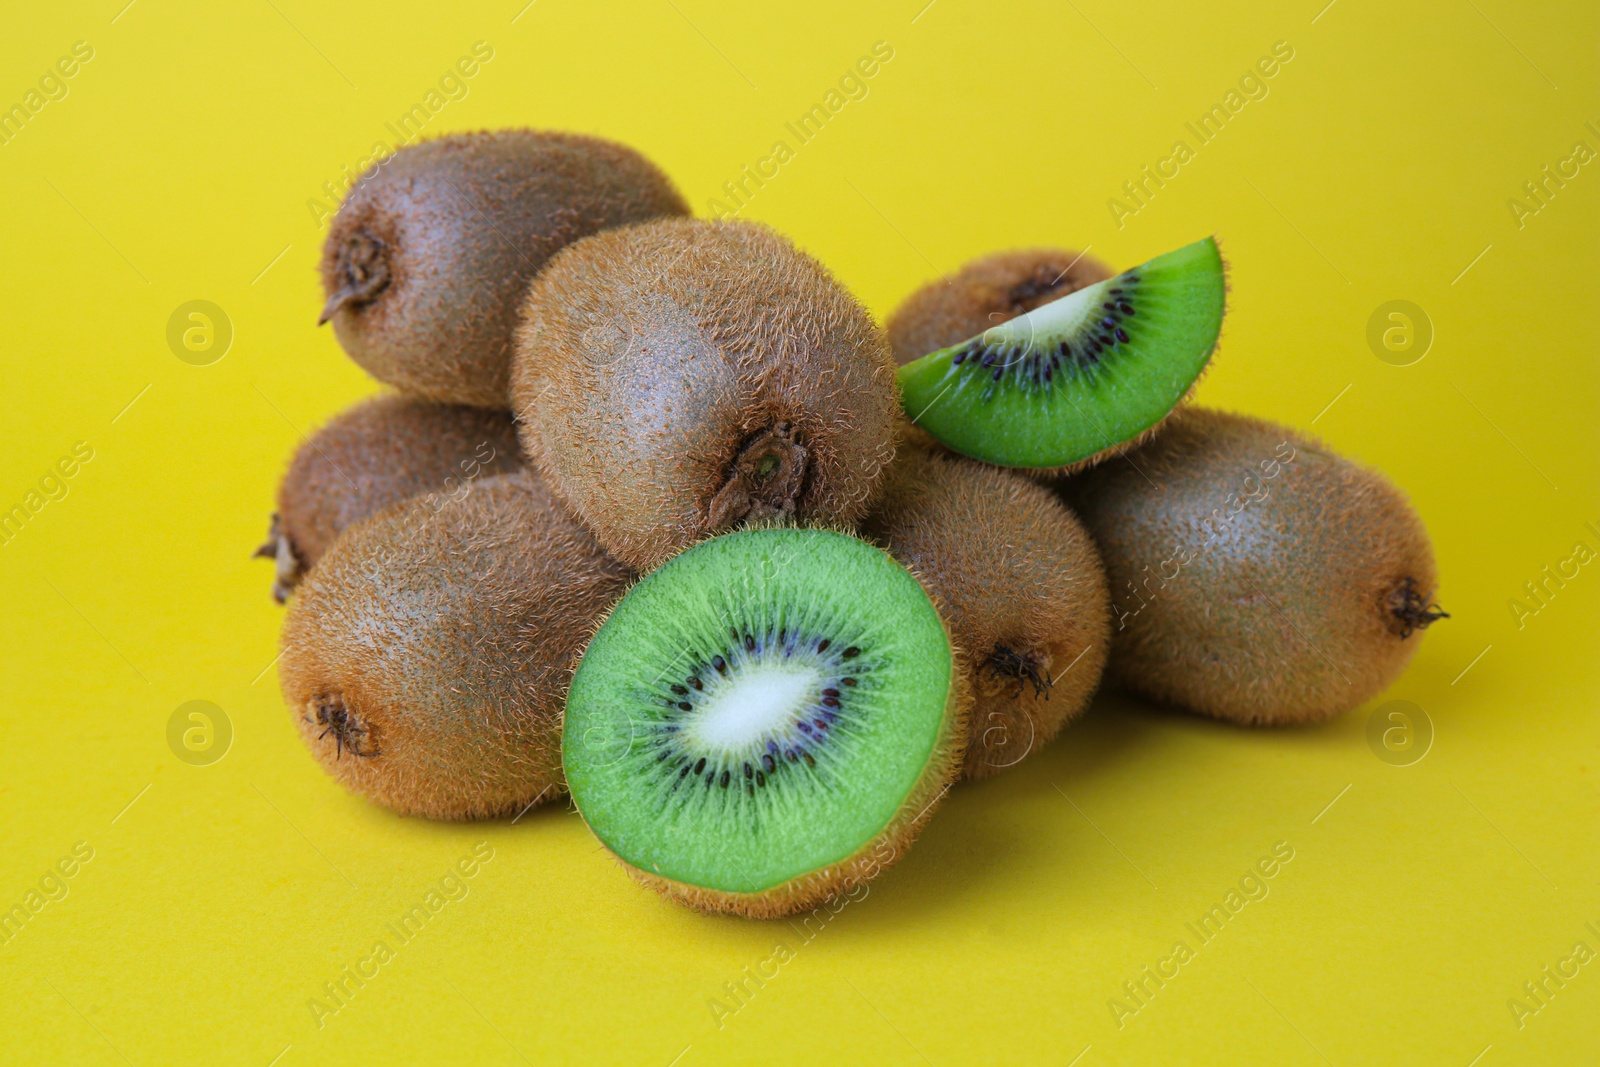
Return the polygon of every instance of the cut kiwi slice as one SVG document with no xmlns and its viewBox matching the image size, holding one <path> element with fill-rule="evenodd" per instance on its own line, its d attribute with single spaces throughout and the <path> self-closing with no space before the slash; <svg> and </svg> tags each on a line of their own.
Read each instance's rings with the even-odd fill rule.
<svg viewBox="0 0 1600 1067">
<path fill-rule="evenodd" d="M 1214 238 L 1206 238 L 1107 280 L 1089 286 L 899 368 L 903 407 L 912 421 L 950 449 L 997 465 L 1039 469 L 1062 468 L 1084 463 L 1139 437 L 1162 421 L 1186 395 L 1207 364 L 1217 341 L 1224 312 L 1225 282 L 1223 261 Z"/>
<path fill-rule="evenodd" d="M 563 740 L 563 766 L 575 804 L 598 838 L 642 880 L 671 898 L 707 910 L 767 917 L 814 907 L 875 875 L 908 845 L 959 767 L 961 691 L 947 630 L 920 583 L 884 551 L 845 534 L 821 530 L 767 528 L 740 531 L 700 543 L 645 578 L 617 605 L 586 651 L 569 690 Z"/>
</svg>

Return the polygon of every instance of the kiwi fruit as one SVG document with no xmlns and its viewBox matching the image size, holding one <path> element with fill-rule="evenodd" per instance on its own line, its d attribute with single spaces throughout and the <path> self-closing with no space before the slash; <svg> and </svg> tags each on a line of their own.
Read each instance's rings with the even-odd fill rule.
<svg viewBox="0 0 1600 1067">
<path fill-rule="evenodd" d="M 508 130 L 452 135 L 404 147 L 366 172 L 352 189 L 332 221 L 323 249 L 321 273 L 326 299 L 319 323 L 331 321 L 344 351 L 375 377 L 405 392 L 431 400 L 499 408 L 508 407 L 508 369 L 519 304 L 529 281 L 561 247 L 604 229 L 666 215 L 687 215 L 688 207 L 669 179 L 639 153 L 613 142 L 568 133 Z"/>
<path fill-rule="evenodd" d="M 1110 606 L 1106 578 L 1096 548 L 1080 521 L 1047 489 L 1018 474 L 936 450 L 903 445 L 887 477 L 881 500 L 861 526 L 862 534 L 882 544 L 922 582 L 942 611 L 974 692 L 963 771 L 968 778 L 983 778 L 1012 766 L 1050 740 L 1087 707 L 1098 686 L 1109 650 Z"/>
<path fill-rule="evenodd" d="M 292 459 L 278 491 L 278 505 L 267 540 L 255 555 L 273 559 L 278 567 L 272 593 L 279 603 L 284 602 L 305 571 L 310 570 L 343 529 L 391 504 L 422 493 L 437 492 L 436 507 L 464 491 L 476 478 L 519 470 L 523 466 L 514 425 L 508 413 L 458 405 L 440 404 L 392 395 L 383 395 L 362 401 L 342 413 L 303 443 Z"/>
<path fill-rule="evenodd" d="M 440 510 L 421 498 L 395 504 L 345 531 L 307 577 L 290 604 L 283 631 L 279 675 L 285 699 L 303 739 L 326 771 L 351 791 L 403 814 L 458 820 L 510 815 L 562 793 L 559 731 L 566 685 L 589 632 L 630 580 L 630 571 L 610 559 L 532 471 L 483 478 L 470 492 Z"/>
<path fill-rule="evenodd" d="M 965 340 L 1088 285 L 1111 278 L 1115 272 L 1098 260 L 1076 251 L 1044 248 L 995 253 L 969 262 L 950 278 L 932 282 L 910 294 L 887 320 L 886 330 L 893 356 L 899 365 Z"/>
<path fill-rule="evenodd" d="M 1149 435 L 1190 392 L 1216 347 L 1224 312 L 1226 287 L 1224 265 L 1215 239 L 1207 238 L 1113 277 L 1091 284 L 899 367 L 903 407 L 913 423 L 951 450 L 1001 466 L 1063 472 L 1090 465 Z"/>
<path fill-rule="evenodd" d="M 1126 464 L 1104 465 L 1064 483 L 1064 489 L 1100 546 L 1113 597 L 1111 673 L 1132 693 L 1233 722 L 1263 725 L 1322 721 L 1376 696 L 1402 672 L 1430 623 L 1447 616 L 1436 605 L 1437 574 L 1427 531 L 1400 491 L 1379 474 L 1340 457 L 1309 435 L 1254 418 L 1195 408 L 1182 411 Z"/>
<path fill-rule="evenodd" d="M 820 525 L 852 525 L 867 511 L 893 452 L 897 408 L 893 360 L 871 317 L 820 265 L 767 227 L 747 222 L 665 219 L 587 237 L 556 256 L 530 287 L 517 340 L 512 389 L 525 451 L 616 558 L 644 571 L 702 539 L 752 520 L 776 519 Z"/>
<path fill-rule="evenodd" d="M 960 768 L 965 697 L 947 631 L 938 611 L 916 579 L 879 547 L 831 530 L 768 527 L 742 530 L 704 541 L 672 559 L 629 591 L 594 635 L 569 691 L 562 745 L 564 768 L 575 804 L 597 837 L 640 880 L 672 899 L 702 910 L 769 918 L 800 911 L 850 891 L 892 863 L 912 841 Z"/>
</svg>

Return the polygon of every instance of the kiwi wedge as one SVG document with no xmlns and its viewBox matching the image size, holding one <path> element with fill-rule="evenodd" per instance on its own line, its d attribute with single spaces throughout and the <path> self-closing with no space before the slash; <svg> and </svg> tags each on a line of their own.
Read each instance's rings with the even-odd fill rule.
<svg viewBox="0 0 1600 1067">
<path fill-rule="evenodd" d="M 359 402 L 341 413 L 305 441 L 293 456 L 279 489 L 268 539 L 254 554 L 274 561 L 277 570 L 271 592 L 278 603 L 284 603 L 305 572 L 309 571 L 344 529 L 396 502 L 428 492 L 438 493 L 436 506 L 459 496 L 478 478 L 521 470 L 523 463 L 511 414 L 463 405 L 441 404 L 393 395 L 382 395 Z"/>
<path fill-rule="evenodd" d="M 1375 697 L 1400 675 L 1420 644 L 1422 632 L 1445 614 L 1434 601 L 1439 579 L 1427 530 L 1401 492 L 1380 474 L 1341 457 L 1310 435 L 1258 419 L 1190 406 L 1177 414 L 1159 435 L 1131 455 L 1129 464 L 1105 464 L 1061 484 L 1099 545 L 1109 576 L 1113 618 L 1109 673 L 1135 694 L 1218 718 L 1249 725 L 1293 724 L 1327 719 Z"/>
<path fill-rule="evenodd" d="M 1001 466 L 1060 471 L 1090 462 L 1159 425 L 1188 393 L 1211 358 L 1223 320 L 1226 284 L 1223 260 L 1214 238 L 1206 238 L 1114 277 L 1084 287 L 963 341 L 903 365 L 898 372 L 904 410 L 913 423 L 952 450 Z"/>
<path fill-rule="evenodd" d="M 632 588 L 597 631 L 575 675 L 567 700 L 561 755 L 574 803 L 598 838 L 641 880 L 666 896 L 700 909 L 768 918 L 806 909 L 849 890 L 891 864 L 913 839 L 960 767 L 965 696 L 943 620 L 917 580 L 883 550 L 845 534 L 822 529 L 746 529 L 704 541 L 673 559 Z"/>
</svg>

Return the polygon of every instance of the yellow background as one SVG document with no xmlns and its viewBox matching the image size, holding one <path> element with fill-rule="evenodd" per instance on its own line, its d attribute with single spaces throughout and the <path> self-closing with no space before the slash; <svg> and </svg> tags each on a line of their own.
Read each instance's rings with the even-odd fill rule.
<svg viewBox="0 0 1600 1067">
<path fill-rule="evenodd" d="M 9 10 L 0 40 L 0 104 L 18 100 L 80 39 L 95 55 L 0 153 L 4 230 L 0 506 L 16 505 L 78 440 L 95 455 L 0 553 L 5 694 L 0 754 L 0 905 L 11 907 L 81 840 L 95 855 L 0 954 L 0 1049 L 19 1062 L 308 1064 L 341 1062 L 900 1063 L 1593 1063 L 1600 1047 L 1600 962 L 1591 962 L 1520 1028 L 1506 1002 L 1584 941 L 1600 952 L 1595 650 L 1600 567 L 1588 565 L 1520 629 L 1508 603 L 1583 540 L 1598 550 L 1596 315 L 1600 164 L 1590 163 L 1520 225 L 1506 202 L 1583 140 L 1600 149 L 1593 5 L 1341 0 L 1278 5 L 934 2 L 717 5 L 701 0 L 372 5 L 367 14 L 296 0 L 100 2 Z M 634 887 L 570 811 L 541 809 L 511 824 L 454 826 L 399 819 L 339 791 L 294 738 L 271 671 L 281 611 L 268 600 L 269 565 L 253 560 L 281 469 L 300 436 L 376 386 L 315 326 L 320 229 L 309 207 L 480 39 L 495 53 L 426 132 L 527 124 L 595 132 L 639 146 L 678 181 L 698 212 L 881 40 L 895 55 L 745 209 L 818 254 L 881 317 L 913 287 L 985 251 L 1032 244 L 1079 245 L 1124 268 L 1214 231 L 1231 259 L 1231 314 L 1200 399 L 1308 426 L 1404 486 L 1434 533 L 1448 611 L 1389 695 L 1421 705 L 1437 732 L 1427 757 L 1406 768 L 1381 762 L 1364 740 L 1370 705 L 1316 729 L 1246 732 L 1105 696 L 1070 734 L 1002 778 L 956 790 L 908 858 L 807 941 L 793 926 L 698 917 Z M 319 1030 L 306 1003 L 480 841 L 495 851 L 469 887 Z M 1279 840 L 1296 857 L 1192 962 L 1119 1028 L 1112 999 Z M 1280 40 L 1295 57 L 1120 229 L 1106 203 L 1151 164 Z M 232 350 L 209 367 L 181 363 L 164 338 L 171 311 L 191 299 L 214 300 L 234 323 Z M 232 750 L 209 767 L 180 763 L 165 742 L 168 716 L 190 699 L 214 700 L 233 723 Z M 1367 317 L 1392 298 L 1425 308 L 1437 337 L 1420 363 L 1396 368 L 1368 349 Z M 722 1024 L 708 1004 L 781 942 L 794 956 Z"/>
</svg>

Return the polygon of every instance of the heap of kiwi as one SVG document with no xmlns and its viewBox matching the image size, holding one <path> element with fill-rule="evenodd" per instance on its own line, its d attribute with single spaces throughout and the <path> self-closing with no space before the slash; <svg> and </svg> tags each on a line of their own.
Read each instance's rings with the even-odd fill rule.
<svg viewBox="0 0 1600 1067">
<path fill-rule="evenodd" d="M 324 316 L 355 361 L 398 391 L 355 405 L 302 445 L 283 480 L 267 555 L 277 563 L 276 595 L 288 601 L 279 676 L 295 729 L 327 772 L 351 791 L 402 814 L 441 819 L 509 818 L 566 790 L 598 839 L 637 880 L 694 909 L 757 917 L 785 916 L 852 892 L 901 857 L 954 783 L 1016 766 L 1023 786 L 1050 782 L 1043 748 L 1090 703 L 1104 673 L 1135 693 L 1205 715 L 1258 725 L 1315 721 L 1370 699 L 1397 676 L 1440 611 L 1428 535 L 1402 496 L 1382 478 L 1287 428 L 1185 406 L 1218 343 L 1227 291 L 1223 260 L 1209 237 L 1120 274 L 1081 253 L 1047 248 L 990 254 L 911 294 L 882 330 L 826 268 L 771 229 L 745 221 L 694 221 L 668 178 L 632 149 L 587 137 L 517 130 L 444 137 L 400 150 L 362 179 L 335 217 L 323 255 Z"/>
</svg>

